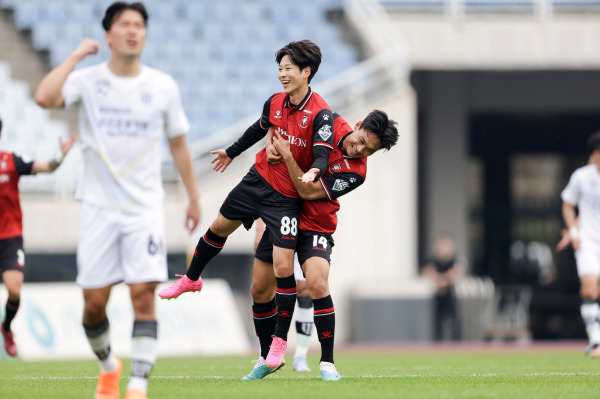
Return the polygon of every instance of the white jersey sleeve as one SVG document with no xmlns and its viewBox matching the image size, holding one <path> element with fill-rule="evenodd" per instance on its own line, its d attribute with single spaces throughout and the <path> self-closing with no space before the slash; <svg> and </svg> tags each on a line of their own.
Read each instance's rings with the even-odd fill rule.
<svg viewBox="0 0 600 399">
<path fill-rule="evenodd" d="M 580 173 L 581 169 L 577 169 L 572 175 L 567 185 L 563 190 L 561 194 L 561 199 L 568 204 L 572 206 L 576 206 L 579 202 L 582 188 L 582 174 Z"/>
<path fill-rule="evenodd" d="M 165 118 L 166 126 L 165 125 L 166 137 L 171 138 L 185 134 L 189 131 L 190 126 L 184 110 L 180 93 L 177 83 L 169 75 L 168 79 L 169 85 L 169 94 L 170 98 Z"/>
<path fill-rule="evenodd" d="M 65 104 L 65 108 L 79 101 L 81 97 L 81 81 L 84 75 L 81 70 L 77 70 L 70 73 L 65 82 L 62 88 L 61 94 L 62 94 Z"/>
</svg>

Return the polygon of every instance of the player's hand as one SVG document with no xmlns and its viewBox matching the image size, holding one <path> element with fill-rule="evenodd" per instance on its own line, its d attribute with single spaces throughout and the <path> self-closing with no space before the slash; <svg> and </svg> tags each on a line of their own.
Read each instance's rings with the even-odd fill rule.
<svg viewBox="0 0 600 399">
<path fill-rule="evenodd" d="M 307 172 L 303 175 L 304 176 L 298 178 L 304 183 L 310 183 L 315 181 L 316 177 L 319 172 L 319 168 L 312 168 Z"/>
<path fill-rule="evenodd" d="M 558 253 L 568 247 L 571 243 L 571 239 L 567 229 L 562 229 L 561 232 L 561 239 L 557 244 L 555 248 Z"/>
<path fill-rule="evenodd" d="M 186 218 L 185 227 L 190 235 L 195 230 L 199 223 L 201 218 L 201 211 L 200 206 L 197 200 L 190 201 L 186 210 Z"/>
<path fill-rule="evenodd" d="M 219 150 L 214 150 L 209 153 L 217 155 L 210 163 L 214 164 L 213 169 L 215 171 L 221 171 L 222 174 L 233 160 L 227 155 L 226 151 L 222 149 L 217 149 Z"/>
<path fill-rule="evenodd" d="M 273 145 L 277 151 L 282 157 L 284 159 L 289 156 L 292 156 L 291 147 L 288 139 L 280 134 L 279 132 L 275 131 L 272 138 Z"/>
<path fill-rule="evenodd" d="M 73 52 L 72 54 L 78 58 L 80 61 L 89 55 L 94 55 L 98 53 L 99 49 L 99 42 L 88 38 L 83 40 Z"/>
<path fill-rule="evenodd" d="M 66 156 L 74 144 L 77 139 L 77 138 L 75 134 L 71 134 L 67 140 L 65 142 L 60 136 L 59 138 L 59 142 L 61 150 L 63 157 Z"/>
</svg>

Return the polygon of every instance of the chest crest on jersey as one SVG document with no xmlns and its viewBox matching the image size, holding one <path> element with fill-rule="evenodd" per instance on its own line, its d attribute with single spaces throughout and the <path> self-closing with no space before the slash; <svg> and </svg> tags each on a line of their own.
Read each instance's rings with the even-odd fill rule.
<svg viewBox="0 0 600 399">
<path fill-rule="evenodd" d="M 308 115 L 304 115 L 302 120 L 301 127 L 304 128 L 306 127 L 307 122 L 309 118 Z"/>
<path fill-rule="evenodd" d="M 140 95 L 141 97 L 141 101 L 146 104 L 150 104 L 152 101 L 152 94 L 148 91 L 142 91 Z"/>
</svg>

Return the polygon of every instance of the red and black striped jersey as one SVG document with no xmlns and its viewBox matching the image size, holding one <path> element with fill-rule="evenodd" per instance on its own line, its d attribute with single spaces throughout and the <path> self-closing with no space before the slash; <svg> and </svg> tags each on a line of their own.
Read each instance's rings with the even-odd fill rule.
<svg viewBox="0 0 600 399">
<path fill-rule="evenodd" d="M 21 175 L 30 175 L 34 174 L 35 162 L 26 160 L 15 154 L 7 152 L 0 152 L 0 239 L 4 239 L 21 236 L 22 234 L 22 213 L 20 205 L 19 189 L 18 184 Z"/>
<path fill-rule="evenodd" d="M 350 192 L 362 184 L 366 180 L 367 158 L 350 158 L 344 155 L 342 148 L 342 144 L 345 137 L 353 131 L 350 125 L 342 118 L 336 114 L 334 122 L 334 138 L 336 145 L 329 155 L 328 166 L 326 170 L 319 180 L 325 190 L 328 198 L 318 200 L 304 201 L 299 224 L 300 229 L 304 231 L 312 231 L 330 234 L 335 232 L 337 225 L 337 211 L 341 208 L 337 198 Z"/>
<path fill-rule="evenodd" d="M 309 89 L 308 93 L 299 105 L 294 105 L 289 102 L 289 97 L 284 93 L 278 93 L 274 95 L 265 103 L 260 121 L 260 127 L 266 130 L 271 126 L 290 141 L 293 157 L 303 171 L 308 171 L 315 160 L 315 152 L 324 147 L 328 152 L 333 149 L 334 138 L 333 129 L 333 115 L 327 103 L 316 93 Z M 289 197 L 298 198 L 299 196 L 292 182 L 287 168 L 283 162 L 275 165 L 268 163 L 266 157 L 266 151 L 264 147 L 256 156 L 255 166 L 258 172 L 277 192 Z M 324 159 L 323 165 L 327 164 Z"/>
</svg>

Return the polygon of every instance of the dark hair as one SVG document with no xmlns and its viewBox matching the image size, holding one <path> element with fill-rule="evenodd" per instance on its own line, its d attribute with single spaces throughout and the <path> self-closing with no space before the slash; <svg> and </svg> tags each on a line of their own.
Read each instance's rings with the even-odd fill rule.
<svg viewBox="0 0 600 399">
<path fill-rule="evenodd" d="M 368 132 L 376 135 L 379 139 L 381 143 L 381 148 L 388 150 L 397 143 L 399 135 L 397 128 L 396 129 L 397 122 L 388 118 L 388 116 L 385 112 L 378 110 L 374 110 L 368 114 L 368 116 L 361 122 L 360 128 Z"/>
<path fill-rule="evenodd" d="M 321 50 L 316 44 L 309 40 L 300 40 L 302 41 L 291 42 L 279 50 L 276 54 L 276 62 L 279 64 L 285 55 L 289 56 L 294 65 L 298 66 L 301 72 L 305 67 L 310 67 L 311 73 L 308 79 L 308 84 L 310 82 L 318 70 L 321 60 Z"/>
<path fill-rule="evenodd" d="M 600 151 L 600 131 L 591 135 L 588 139 L 586 143 L 586 145 L 589 151 L 592 152 L 596 150 Z"/>
<path fill-rule="evenodd" d="M 102 21 L 102 25 L 105 31 L 109 31 L 114 21 L 123 11 L 127 10 L 131 10 L 138 11 L 142 15 L 145 24 L 147 24 L 148 14 L 144 5 L 140 2 L 129 3 L 125 2 L 118 1 L 111 4 L 106 10 L 105 15 Z"/>
</svg>

